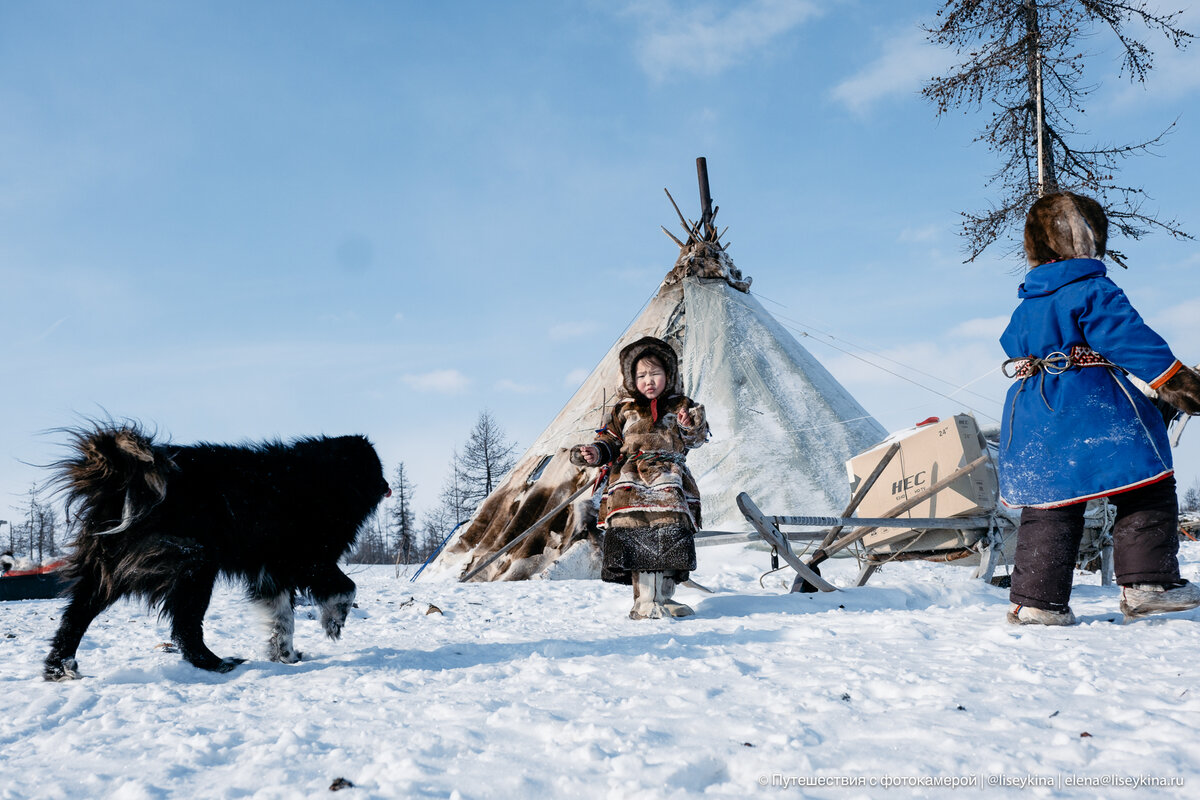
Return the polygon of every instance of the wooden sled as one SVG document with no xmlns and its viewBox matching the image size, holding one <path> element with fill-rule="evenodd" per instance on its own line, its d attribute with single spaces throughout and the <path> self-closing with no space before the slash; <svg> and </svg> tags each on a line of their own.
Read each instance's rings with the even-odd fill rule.
<svg viewBox="0 0 1200 800">
<path fill-rule="evenodd" d="M 946 563 L 978 557 L 978 564 L 972 577 L 991 582 L 1003 558 L 1005 541 L 1015 534 L 1020 515 L 1006 513 L 996 504 L 986 513 L 960 517 L 932 518 L 900 518 L 901 514 L 922 503 L 987 462 L 990 457 L 985 453 L 933 484 L 927 491 L 899 504 L 875 518 L 850 517 L 900 447 L 895 443 L 886 453 L 870 477 L 863 482 L 840 517 L 804 516 L 767 516 L 745 492 L 736 497 L 739 508 L 755 531 L 741 534 L 716 531 L 699 531 L 696 535 L 697 546 L 764 540 L 798 574 L 791 591 L 838 591 L 813 568 L 826 559 L 854 547 L 860 569 L 853 586 L 863 587 L 880 566 L 893 561 L 919 560 Z M 1100 569 L 1103 586 L 1112 584 L 1112 509 L 1106 505 L 1098 518 L 1089 514 L 1079 560 L 1080 568 Z M 792 542 L 819 543 L 805 561 L 792 549 Z M 784 527 L 821 528 L 817 530 L 784 532 Z M 881 529 L 898 529 L 896 536 L 877 535 Z"/>
</svg>

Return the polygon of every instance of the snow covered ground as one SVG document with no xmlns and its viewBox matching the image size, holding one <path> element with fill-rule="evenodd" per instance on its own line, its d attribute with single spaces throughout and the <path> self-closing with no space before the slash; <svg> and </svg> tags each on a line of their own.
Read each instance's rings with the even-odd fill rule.
<svg viewBox="0 0 1200 800">
<path fill-rule="evenodd" d="M 214 600 L 206 625 L 209 644 L 219 654 L 252 658 L 228 676 L 200 672 L 154 646 L 168 638 L 164 625 L 136 604 L 117 605 L 95 623 L 78 654 L 85 679 L 61 685 L 42 682 L 38 671 L 61 604 L 54 600 L 0 603 L 0 798 L 164 797 L 281 798 L 325 796 L 337 777 L 355 784 L 338 798 L 914 797 L 1181 797 L 1200 791 L 1200 688 L 1196 684 L 1200 610 L 1119 625 L 1117 589 L 1080 574 L 1072 603 L 1083 624 L 1069 629 L 1019 628 L 1005 624 L 1006 591 L 972 580 L 968 568 L 922 563 L 890 564 L 864 588 L 823 595 L 787 595 L 782 572 L 758 582 L 769 558 L 764 552 L 731 546 L 702 549 L 698 579 L 717 593 L 681 592 L 699 613 L 686 620 L 630 621 L 628 590 L 586 581 L 458 585 L 437 578 L 412 584 L 386 567 L 352 568 L 360 601 L 340 642 L 326 641 L 301 607 L 296 640 L 306 659 L 295 666 L 261 661 L 261 642 L 237 590 L 225 586 Z M 1185 578 L 1200 579 L 1200 545 L 1188 543 L 1182 551 Z M 854 563 L 839 560 L 824 571 L 842 586 L 851 581 Z M 1177 784 L 1139 789 L 1100 784 L 1115 780 Z M 903 785 L 959 779 L 969 788 Z"/>
</svg>

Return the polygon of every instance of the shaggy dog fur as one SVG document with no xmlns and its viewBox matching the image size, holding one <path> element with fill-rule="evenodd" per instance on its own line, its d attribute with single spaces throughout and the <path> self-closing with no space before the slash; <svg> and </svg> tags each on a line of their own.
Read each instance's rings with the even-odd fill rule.
<svg viewBox="0 0 1200 800">
<path fill-rule="evenodd" d="M 79 678 L 75 652 L 90 623 L 105 609 L 123 597 L 142 597 L 171 622 L 172 638 L 185 660 L 202 669 L 226 673 L 244 660 L 218 657 L 204 644 L 202 622 L 218 575 L 245 582 L 250 600 L 263 612 L 269 625 L 268 658 L 290 664 L 302 658 L 292 645 L 295 593 L 308 593 L 318 606 L 325 633 L 338 639 L 355 595 L 355 585 L 336 565 L 351 547 L 362 524 L 390 491 L 374 448 L 364 436 L 324 437 L 238 446 L 203 444 L 182 447 L 158 442 L 134 424 L 97 424 L 92 428 L 70 431 L 75 455 L 54 465 L 58 485 L 66 492 L 69 516 L 73 511 L 80 527 L 66 569 L 73 584 L 42 674 L 48 681 Z"/>
</svg>

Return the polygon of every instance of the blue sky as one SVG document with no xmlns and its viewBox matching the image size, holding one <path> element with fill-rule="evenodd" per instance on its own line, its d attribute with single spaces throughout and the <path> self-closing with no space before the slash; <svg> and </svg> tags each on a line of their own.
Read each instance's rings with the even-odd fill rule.
<svg viewBox="0 0 1200 800">
<path fill-rule="evenodd" d="M 732 257 L 761 299 L 887 428 L 974 408 L 985 423 L 1000 415 L 999 333 L 1014 303 L 1021 263 L 1000 247 L 964 266 L 957 213 L 987 206 L 986 178 L 998 163 L 974 138 L 984 116 L 975 111 L 937 118 L 917 90 L 952 57 L 924 42 L 918 27 L 941 3 L 838 0 L 706 2 L 112 2 L 7 2 L 0 7 L 0 516 L 7 516 L 42 472 L 29 466 L 59 456 L 51 429 L 103 413 L 139 419 L 178 441 L 224 441 L 363 432 L 376 441 L 389 471 L 402 459 L 416 482 L 419 507 L 433 503 L 452 453 L 485 407 L 523 448 L 534 439 L 636 314 L 678 254 L 658 225 L 676 226 L 662 188 L 669 188 L 689 216 L 698 217 L 694 158 L 704 155 Z M 1122 176 L 1151 190 L 1150 204 L 1200 234 L 1200 204 L 1193 186 L 1200 169 L 1200 46 L 1177 54 L 1155 39 L 1159 65 L 1145 91 L 1115 77 L 1115 60 L 1098 53 L 1099 86 L 1081 126 L 1103 144 L 1153 135 L 1177 118 L 1177 129 L 1157 156 L 1128 161 Z M 1200 361 L 1200 245 L 1160 237 L 1117 243 L 1134 268 L 1114 276 L 1147 318 L 1191 364 Z M 1200 476 L 1199 425 L 1176 451 L 1183 487 Z M 893 373 L 948 394 L 966 383 L 972 392 L 946 399 Z M 1200 33 L 1200 12 L 1188 11 L 1184 25 Z"/>
</svg>

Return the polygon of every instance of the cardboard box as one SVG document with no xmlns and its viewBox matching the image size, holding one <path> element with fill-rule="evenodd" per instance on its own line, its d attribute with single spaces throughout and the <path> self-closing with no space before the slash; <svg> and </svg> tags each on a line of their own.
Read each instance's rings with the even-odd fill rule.
<svg viewBox="0 0 1200 800">
<path fill-rule="evenodd" d="M 861 517 L 879 517 L 898 504 L 927 492 L 931 485 L 987 452 L 987 445 L 973 417 L 964 414 L 917 428 L 900 439 L 901 447 L 858 507 L 856 514 Z M 901 514 L 900 518 L 943 518 L 963 516 L 986 515 L 995 507 L 998 489 L 994 465 L 990 459 L 921 503 Z M 851 459 L 846 464 L 853 493 L 870 476 L 894 438 Z M 867 547 L 889 551 L 907 549 L 904 545 L 919 532 L 912 529 L 882 528 L 862 539 Z M 916 543 L 921 551 L 961 548 L 964 535 L 952 530 L 926 532 Z M 896 547 L 883 547 L 895 542 Z"/>
</svg>

